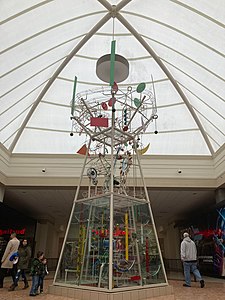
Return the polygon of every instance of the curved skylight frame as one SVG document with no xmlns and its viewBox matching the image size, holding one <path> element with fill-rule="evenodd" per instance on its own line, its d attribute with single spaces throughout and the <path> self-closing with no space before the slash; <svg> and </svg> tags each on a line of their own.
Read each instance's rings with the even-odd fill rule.
<svg viewBox="0 0 225 300">
<path fill-rule="evenodd" d="M 72 43 L 75 39 L 80 40 L 71 52 L 47 65 L 43 66 L 37 74 L 33 74 L 19 83 L 22 88 L 23 83 L 29 82 L 41 73 L 51 67 L 56 68 L 51 76 L 41 83 L 47 82 L 44 87 L 34 101 L 30 103 L 30 109 L 20 126 L 9 135 L 7 140 L 11 140 L 9 136 L 14 136 L 13 140 L 7 148 L 12 152 L 17 150 L 18 142 L 22 143 L 22 137 L 23 133 L 26 128 L 32 128 L 29 123 L 38 106 L 41 102 L 46 104 L 49 100 L 44 98 L 46 94 L 56 81 L 61 78 L 61 73 L 74 57 L 83 56 L 78 53 L 95 34 L 103 34 L 98 32 L 112 17 L 118 20 L 127 30 L 141 45 L 166 75 L 165 79 L 169 80 L 185 104 L 194 120 L 208 148 L 209 153 L 213 155 L 216 149 L 222 146 L 221 140 L 224 144 L 224 129 L 223 120 L 224 98 L 217 93 L 214 93 L 215 97 L 220 99 L 221 103 L 221 109 L 216 110 L 207 103 L 206 106 L 220 118 L 219 127 L 214 124 L 211 120 L 207 120 L 201 111 L 197 110 L 193 106 L 188 98 L 187 94 L 192 95 L 204 103 L 205 100 L 194 94 L 190 88 L 183 84 L 179 79 L 172 74 L 170 68 L 174 67 L 179 73 L 179 69 L 164 57 L 158 55 L 150 45 L 151 40 L 151 36 L 138 32 L 135 28 L 124 16 L 129 15 L 134 15 L 134 11 L 129 11 L 129 4 L 135 5 L 134 1 L 125 0 L 118 2 L 116 6 L 112 5 L 107 0 L 98 0 L 98 5 L 92 13 L 87 13 L 87 15 L 104 15 L 88 33 L 84 33 L 69 40 L 61 41 L 58 45 L 46 50 L 14 68 L 5 72 L 5 76 L 24 66 L 39 57 L 54 50 L 63 45 Z M 183 7 L 195 14 L 197 14 L 206 19 L 224 30 L 225 27 L 223 23 L 209 16 L 205 12 L 201 12 L 196 8 L 186 4 L 185 1 L 180 1 L 172 0 L 170 2 Z M 19 16 L 24 16 L 39 7 L 49 3 L 52 1 L 44 1 L 11 16 L 10 16 L 0 24 L 6 24 Z M 180 52 L 181 56 L 203 69 L 219 80 L 225 82 L 224 77 L 211 69 L 194 60 L 189 56 Z M 200 42 L 200 44 L 222 57 L 224 62 L 225 54 L 200 41 L 184 32 L 181 33 L 196 42 Z M 216 132 L 220 132 L 220 141 L 218 141 L 212 136 L 213 130 L 209 130 L 212 132 L 206 132 L 206 128 L 202 123 L 200 119 L 201 115 L 212 127 Z M 171 51 L 179 53 L 175 48 L 155 40 L 155 42 Z M 144 18 L 160 23 L 160 21 L 153 18 L 135 13 L 140 18 Z M 85 16 L 74 16 L 74 19 L 84 20 Z M 197 79 L 190 77 L 190 84 L 194 79 L 197 84 Z M 7 53 L 7 49 L 3 49 L 2 54 Z M 40 35 L 48 29 L 48 28 L 38 33 Z M 170 24 L 166 24 L 167 28 L 172 26 Z M 11 89 L 16 91 L 16 85 Z M 6 143 L 6 140 L 1 140 L 2 143 Z M 27 40 L 32 40 L 32 35 Z M 61 23 L 69 22 L 69 19 Z M 138 59 L 144 60 L 144 56 Z M 209 89 L 209 93 L 213 93 L 213 91 Z M 11 92 L 9 89 L 5 95 Z M 108 11 L 104 12 L 105 7 Z M 176 28 L 176 31 L 182 31 Z M 64 132 L 64 129 L 58 131 Z M 14 47 L 19 44 L 15 43 Z M 89 55 L 89 59 L 93 59 Z M 72 83 L 72 79 L 68 80 Z M 62 26 L 59 24 L 56 26 Z M 38 35 L 36 34 L 33 37 Z"/>
</svg>

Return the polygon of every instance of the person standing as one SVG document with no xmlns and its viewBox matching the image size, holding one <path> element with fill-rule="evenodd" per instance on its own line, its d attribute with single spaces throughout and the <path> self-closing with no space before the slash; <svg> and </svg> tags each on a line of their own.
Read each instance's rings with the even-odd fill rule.
<svg viewBox="0 0 225 300">
<path fill-rule="evenodd" d="M 200 282 L 200 286 L 202 289 L 205 285 L 205 283 L 201 276 L 201 275 L 197 267 L 197 249 L 195 244 L 190 238 L 189 234 L 186 231 L 183 235 L 183 240 L 181 243 L 180 251 L 181 255 L 181 259 L 183 263 L 185 282 L 183 285 L 185 287 L 191 287 L 191 272 L 193 273 L 196 279 L 196 280 Z"/>
<path fill-rule="evenodd" d="M 43 267 L 42 265 L 41 275 L 40 273 L 38 288 L 40 287 L 40 293 L 43 293 L 44 284 L 44 280 L 45 276 L 49 273 L 48 271 L 47 264 L 47 260 L 44 256 L 43 258 L 42 261 Z"/>
<path fill-rule="evenodd" d="M 29 296 L 36 296 L 38 293 L 38 289 L 40 277 L 41 273 L 42 275 L 43 265 L 42 260 L 44 256 L 44 254 L 42 251 L 38 251 L 37 253 L 37 257 L 32 260 L 31 265 L 30 275 L 32 276 L 32 284 Z"/>
<path fill-rule="evenodd" d="M 15 277 L 15 264 L 14 266 L 13 261 L 10 260 L 10 258 L 14 253 L 18 251 L 19 246 L 20 242 L 17 238 L 15 232 L 12 232 L 10 236 L 10 239 L 6 247 L 5 251 L 1 260 L 0 279 L 0 288 L 3 288 L 4 276 L 5 278 L 8 269 L 11 269 L 11 273 L 13 281 L 14 283 Z"/>
<path fill-rule="evenodd" d="M 25 289 L 29 287 L 27 278 L 25 273 L 28 268 L 29 261 L 31 257 L 31 250 L 29 246 L 28 245 L 27 239 L 23 239 L 22 242 L 19 247 L 18 252 L 19 259 L 17 265 L 17 272 L 15 278 L 14 284 L 9 288 L 9 291 L 14 291 L 17 286 L 18 286 L 18 282 L 20 278 L 20 274 L 21 275 L 24 282 L 24 288 L 22 289 Z"/>
</svg>

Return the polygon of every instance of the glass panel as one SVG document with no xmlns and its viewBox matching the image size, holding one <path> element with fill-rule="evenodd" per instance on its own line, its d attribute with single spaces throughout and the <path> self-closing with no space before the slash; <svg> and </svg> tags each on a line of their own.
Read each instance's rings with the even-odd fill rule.
<svg viewBox="0 0 225 300">
<path fill-rule="evenodd" d="M 109 197 L 105 196 L 100 198 L 77 203 L 75 207 L 68 234 L 64 248 L 59 271 L 58 272 L 56 282 L 62 282 L 67 284 L 91 286 L 108 287 L 108 270 L 109 248 Z"/>
<path fill-rule="evenodd" d="M 80 201 L 76 204 L 63 252 L 62 257 L 56 279 L 56 283 L 63 283 L 71 285 L 88 286 L 108 289 L 109 285 L 110 229 L 110 195 L 102 197 Z M 158 247 L 151 217 L 148 203 L 119 195 L 114 194 L 114 207 L 113 212 L 114 216 L 113 231 L 113 266 L 112 287 L 114 288 L 142 286 L 151 284 L 166 283 L 163 271 Z"/>
<path fill-rule="evenodd" d="M 113 278 L 114 288 L 137 286 L 141 286 L 156 283 L 165 283 L 165 278 L 163 272 L 157 244 L 152 222 L 150 215 L 148 204 L 131 200 L 123 200 L 121 201 L 119 200 L 114 202 L 114 240 L 113 259 L 114 263 Z"/>
<path fill-rule="evenodd" d="M 150 146 L 148 152 L 147 150 L 146 154 L 156 155 L 158 154 L 165 155 L 178 155 L 182 153 L 184 155 L 189 155 L 193 154 L 200 155 L 211 155 L 202 136 L 200 130 L 192 130 L 184 131 L 164 132 L 160 132 L 157 134 L 146 134 L 142 136 L 142 144 L 147 145 L 150 141 Z"/>
</svg>

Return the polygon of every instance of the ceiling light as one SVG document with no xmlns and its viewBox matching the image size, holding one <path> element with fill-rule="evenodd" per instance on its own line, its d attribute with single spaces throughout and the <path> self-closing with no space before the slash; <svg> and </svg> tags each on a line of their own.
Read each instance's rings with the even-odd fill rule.
<svg viewBox="0 0 225 300">
<path fill-rule="evenodd" d="M 116 54 L 115 56 L 114 69 L 114 78 L 115 82 L 119 83 L 123 81 L 128 78 L 129 72 L 129 63 L 128 63 L 127 59 L 120 55 Z M 96 66 L 96 75 L 97 73 L 98 78 L 105 82 L 109 83 L 110 81 L 110 70 L 111 56 L 110 54 L 106 54 L 98 59 Z"/>
</svg>

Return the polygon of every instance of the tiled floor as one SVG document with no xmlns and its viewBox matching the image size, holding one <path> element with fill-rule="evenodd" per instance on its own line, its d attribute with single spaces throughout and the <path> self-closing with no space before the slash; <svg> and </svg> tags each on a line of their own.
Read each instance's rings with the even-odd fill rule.
<svg viewBox="0 0 225 300">
<path fill-rule="evenodd" d="M 221 279 L 214 279 L 209 281 L 208 283 L 206 279 L 206 284 L 205 288 L 201 289 L 198 283 L 193 283 L 191 288 L 187 288 L 183 287 L 183 281 L 177 280 L 169 280 L 169 283 L 174 287 L 175 299 L 176 300 L 225 300 L 225 280 Z M 0 300 L 29 300 L 34 298 L 29 296 L 29 289 L 25 290 L 22 290 L 23 285 L 21 282 L 19 287 L 16 291 L 12 292 L 8 292 L 8 288 L 11 283 L 7 280 L 3 289 L 0 289 Z M 35 299 L 46 300 L 70 300 L 71 298 L 64 297 L 47 294 L 47 289 L 48 285 L 52 283 L 52 279 L 45 279 L 45 290 L 43 294 L 38 295 Z M 168 300 L 168 297 L 155 298 L 158 300 Z"/>
</svg>

